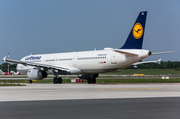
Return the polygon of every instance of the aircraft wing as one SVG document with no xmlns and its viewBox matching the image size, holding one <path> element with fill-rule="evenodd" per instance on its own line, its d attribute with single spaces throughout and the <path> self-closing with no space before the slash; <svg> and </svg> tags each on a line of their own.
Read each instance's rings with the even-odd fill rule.
<svg viewBox="0 0 180 119">
<path fill-rule="evenodd" d="M 5 63 L 6 61 L 9 62 L 16 63 L 25 65 L 34 66 L 40 68 L 50 69 L 62 71 L 64 72 L 64 71 L 68 73 L 73 73 L 80 72 L 82 71 L 74 67 L 68 67 L 53 65 L 44 64 L 32 62 L 26 62 L 15 60 L 10 59 L 6 59 L 6 57 L 4 57 L 3 60 Z"/>
<path fill-rule="evenodd" d="M 156 63 L 160 64 L 161 63 L 161 59 L 154 61 L 147 61 L 137 62 L 133 64 L 131 64 L 135 67 L 137 67 L 135 66 L 139 64 L 150 63 Z"/>
</svg>

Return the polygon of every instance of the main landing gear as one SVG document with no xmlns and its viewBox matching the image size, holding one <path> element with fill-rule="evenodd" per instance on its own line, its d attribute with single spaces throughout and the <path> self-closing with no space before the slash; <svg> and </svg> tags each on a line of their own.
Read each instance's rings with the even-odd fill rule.
<svg viewBox="0 0 180 119">
<path fill-rule="evenodd" d="M 58 72 L 56 71 L 54 71 L 54 74 L 55 76 L 53 80 L 54 85 L 55 84 L 59 83 L 57 84 L 62 84 L 62 78 L 60 77 L 58 77 Z"/>
<path fill-rule="evenodd" d="M 55 84 L 59 83 L 57 84 L 62 84 L 62 78 L 60 76 L 59 78 L 55 77 L 54 76 L 53 83 Z"/>
<path fill-rule="evenodd" d="M 87 79 L 87 83 L 89 84 L 93 83 L 91 84 L 94 84 L 96 83 L 96 79 L 99 75 L 100 74 L 93 73 L 94 74 L 89 74 L 88 78 Z"/>
<path fill-rule="evenodd" d="M 79 76 L 77 76 L 81 79 L 86 79 L 88 84 L 92 84 L 90 83 L 95 84 L 96 83 L 96 79 L 98 76 L 98 74 L 94 73 L 92 74 L 83 74 Z"/>
<path fill-rule="evenodd" d="M 88 84 L 92 84 L 90 83 L 95 84 L 96 83 L 96 79 L 93 75 L 93 77 L 89 77 L 87 80 Z"/>
</svg>

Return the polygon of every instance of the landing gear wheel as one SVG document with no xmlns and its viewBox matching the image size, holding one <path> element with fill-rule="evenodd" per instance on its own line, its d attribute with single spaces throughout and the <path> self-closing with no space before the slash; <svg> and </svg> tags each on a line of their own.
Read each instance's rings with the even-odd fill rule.
<svg viewBox="0 0 180 119">
<path fill-rule="evenodd" d="M 92 84 L 95 84 L 96 82 L 96 78 L 92 78 Z"/>
<path fill-rule="evenodd" d="M 92 83 L 92 79 L 90 78 L 87 79 L 88 84 L 91 84 Z"/>
<path fill-rule="evenodd" d="M 58 78 L 54 77 L 53 82 L 54 84 L 58 84 L 56 83 L 61 84 L 62 82 L 62 78 L 60 77 Z"/>
<path fill-rule="evenodd" d="M 32 83 L 32 80 L 28 80 L 28 83 Z"/>
<path fill-rule="evenodd" d="M 58 83 L 61 84 L 62 84 L 62 78 L 60 76 L 58 79 Z"/>
<path fill-rule="evenodd" d="M 56 84 L 58 83 L 58 79 L 55 77 L 54 76 L 53 83 Z"/>
</svg>

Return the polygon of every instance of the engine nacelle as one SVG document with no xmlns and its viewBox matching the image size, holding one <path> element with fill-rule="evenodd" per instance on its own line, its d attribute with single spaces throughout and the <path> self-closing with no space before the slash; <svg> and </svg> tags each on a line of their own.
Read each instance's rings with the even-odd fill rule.
<svg viewBox="0 0 180 119">
<path fill-rule="evenodd" d="M 29 79 L 40 80 L 47 77 L 47 72 L 40 70 L 34 69 L 30 69 L 27 73 L 27 75 Z"/>
</svg>

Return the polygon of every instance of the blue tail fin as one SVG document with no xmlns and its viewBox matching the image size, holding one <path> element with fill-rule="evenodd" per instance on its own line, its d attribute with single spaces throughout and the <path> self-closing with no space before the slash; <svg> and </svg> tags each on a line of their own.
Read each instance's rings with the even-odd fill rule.
<svg viewBox="0 0 180 119">
<path fill-rule="evenodd" d="M 143 39 L 144 34 L 145 30 L 145 25 L 146 21 L 147 11 L 143 11 L 145 12 L 140 12 L 138 17 L 135 23 L 134 24 L 132 29 L 125 43 L 121 48 L 122 49 L 142 49 Z"/>
</svg>

